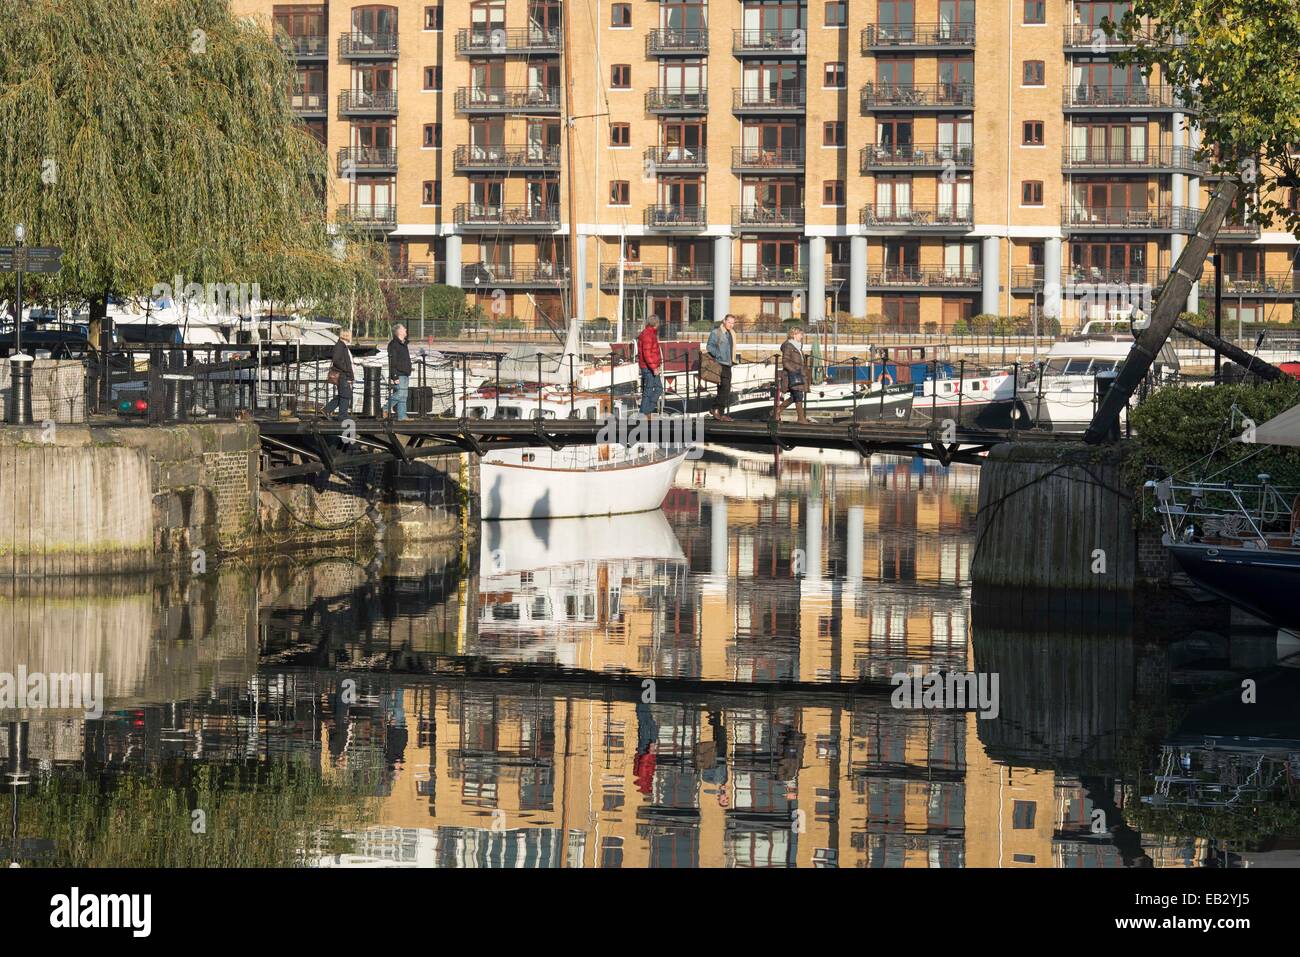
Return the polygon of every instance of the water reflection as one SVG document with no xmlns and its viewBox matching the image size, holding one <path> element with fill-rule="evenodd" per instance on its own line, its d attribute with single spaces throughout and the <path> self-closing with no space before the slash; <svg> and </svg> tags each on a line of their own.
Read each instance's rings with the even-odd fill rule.
<svg viewBox="0 0 1300 957">
<path fill-rule="evenodd" d="M 1274 703 L 1296 700 L 1277 635 L 1198 612 L 1162 620 L 1138 606 L 1081 607 L 1067 596 L 973 595 L 968 580 L 979 472 L 891 458 L 795 457 L 736 451 L 685 463 L 663 511 L 608 519 L 484 524 L 476 541 L 396 555 L 283 556 L 254 566 L 232 561 L 204 579 L 11 586 L 0 592 L 0 671 L 99 671 L 105 675 L 106 714 L 93 720 L 70 709 L 0 710 L 10 734 L 0 745 L 18 815 L 3 855 L 31 864 L 269 864 L 521 867 L 1060 867 L 1225 865 L 1276 861 L 1296 832 L 1295 758 L 1300 742 L 1285 712 L 1233 705 L 1248 674 Z M 999 716 L 984 720 L 967 710 L 900 710 L 890 703 L 890 676 L 909 667 L 1000 675 Z"/>
</svg>

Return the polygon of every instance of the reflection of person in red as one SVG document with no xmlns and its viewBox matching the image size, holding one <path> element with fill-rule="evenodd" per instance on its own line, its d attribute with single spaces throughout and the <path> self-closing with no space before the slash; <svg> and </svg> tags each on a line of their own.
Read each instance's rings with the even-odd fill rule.
<svg viewBox="0 0 1300 957">
<path fill-rule="evenodd" d="M 647 701 L 641 699 L 636 706 L 638 738 L 638 745 L 633 765 L 634 775 L 638 791 L 643 794 L 651 794 L 657 758 L 659 726 Z"/>
<path fill-rule="evenodd" d="M 633 766 L 637 789 L 642 794 L 651 794 L 657 759 L 657 744 L 652 744 L 645 753 L 638 752 L 635 757 Z"/>
</svg>

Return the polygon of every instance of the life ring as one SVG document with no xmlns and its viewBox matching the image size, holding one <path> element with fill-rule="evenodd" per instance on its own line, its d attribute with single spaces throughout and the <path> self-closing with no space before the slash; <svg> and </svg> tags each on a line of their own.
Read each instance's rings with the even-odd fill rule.
<svg viewBox="0 0 1300 957">
<path fill-rule="evenodd" d="M 887 372 L 883 372 L 879 379 L 882 387 L 894 384 L 894 378 Z"/>
</svg>

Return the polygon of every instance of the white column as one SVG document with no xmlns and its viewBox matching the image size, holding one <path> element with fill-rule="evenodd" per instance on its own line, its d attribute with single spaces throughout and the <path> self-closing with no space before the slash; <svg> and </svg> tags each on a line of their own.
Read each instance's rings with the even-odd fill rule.
<svg viewBox="0 0 1300 957">
<path fill-rule="evenodd" d="M 982 291 L 981 312 L 993 315 L 1000 315 L 1000 236 L 983 237 L 981 262 L 982 278 Z"/>
<path fill-rule="evenodd" d="M 807 242 L 808 300 L 807 323 L 816 323 L 825 319 L 826 311 L 825 306 L 826 300 L 825 277 L 826 239 L 821 236 L 809 236 Z"/>
<path fill-rule="evenodd" d="M 711 497 L 710 550 L 711 573 L 715 576 L 726 577 L 728 570 L 728 518 L 726 497 L 719 492 Z"/>
<path fill-rule="evenodd" d="M 462 287 L 462 238 L 455 234 L 448 234 L 445 238 L 445 284 L 449 286 Z"/>
<path fill-rule="evenodd" d="M 580 234 L 577 238 L 577 243 L 573 258 L 573 268 L 571 276 L 573 301 L 576 315 L 572 317 L 581 323 L 587 320 L 586 279 L 587 253 L 587 237 Z"/>
<path fill-rule="evenodd" d="M 852 317 L 860 319 L 866 317 L 867 237 L 855 234 L 850 241 L 850 255 L 851 253 L 849 308 Z"/>
<path fill-rule="evenodd" d="M 1042 311 L 1044 318 L 1061 319 L 1061 310 L 1062 242 L 1061 238 L 1047 238 L 1044 243 L 1044 281 Z"/>
<path fill-rule="evenodd" d="M 714 321 L 719 323 L 730 310 L 730 286 L 732 239 L 730 235 L 721 235 L 714 238 L 713 288 L 714 310 Z"/>
<path fill-rule="evenodd" d="M 851 591 L 855 591 L 861 586 L 864 562 L 864 517 L 865 511 L 863 506 L 850 506 L 847 510 L 846 572 L 847 576 L 846 584 Z"/>
<path fill-rule="evenodd" d="M 823 510 L 821 498 L 810 495 L 806 505 L 805 556 L 805 578 L 809 581 L 820 581 L 822 577 L 822 530 Z"/>
</svg>

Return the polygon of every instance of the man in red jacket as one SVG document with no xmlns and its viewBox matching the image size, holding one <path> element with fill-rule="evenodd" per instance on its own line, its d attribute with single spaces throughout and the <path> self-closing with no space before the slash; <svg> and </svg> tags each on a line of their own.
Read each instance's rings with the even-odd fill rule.
<svg viewBox="0 0 1300 957">
<path fill-rule="evenodd" d="M 657 330 L 658 317 L 651 315 L 646 320 L 645 327 L 636 339 L 641 382 L 641 392 L 640 413 L 644 415 L 654 411 L 657 407 L 662 388 L 659 377 L 662 367 L 662 359 Z"/>
</svg>

